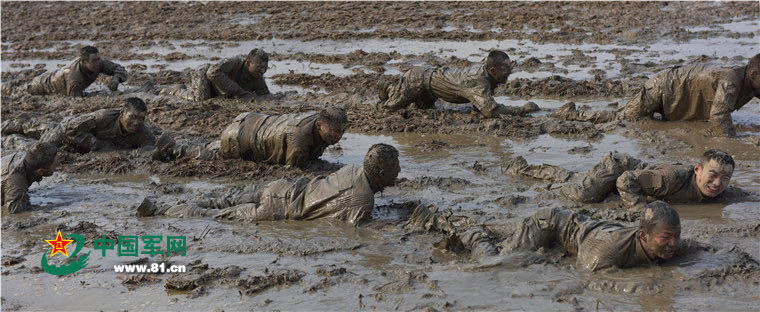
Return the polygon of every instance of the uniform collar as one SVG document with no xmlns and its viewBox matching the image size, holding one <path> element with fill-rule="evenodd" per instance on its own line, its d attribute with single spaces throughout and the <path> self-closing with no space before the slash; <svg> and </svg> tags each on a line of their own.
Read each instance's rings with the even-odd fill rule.
<svg viewBox="0 0 760 312">
<path fill-rule="evenodd" d="M 698 187 L 696 180 L 696 175 L 693 171 L 693 166 L 692 168 L 692 172 L 691 177 L 689 183 L 690 183 L 690 187 L 695 194 L 698 202 L 702 202 L 704 199 L 704 197 Z"/>
<path fill-rule="evenodd" d="M 645 252 L 641 243 L 641 242 L 638 231 L 635 235 L 635 256 L 636 263 L 643 264 L 647 264 L 652 265 L 657 264 L 659 259 L 651 260 L 649 258 Z"/>
</svg>

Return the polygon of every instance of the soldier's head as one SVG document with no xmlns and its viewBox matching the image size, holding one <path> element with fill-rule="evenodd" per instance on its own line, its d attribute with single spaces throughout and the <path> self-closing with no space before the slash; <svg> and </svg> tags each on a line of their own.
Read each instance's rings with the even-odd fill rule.
<svg viewBox="0 0 760 312">
<path fill-rule="evenodd" d="M 92 46 L 84 46 L 80 51 L 80 62 L 85 68 L 91 72 L 100 72 L 102 65 L 102 61 L 100 57 L 98 49 Z"/>
<path fill-rule="evenodd" d="M 757 54 L 751 58 L 748 63 L 746 71 L 747 78 L 748 78 L 755 97 L 760 98 L 760 54 Z"/>
<path fill-rule="evenodd" d="M 129 133 L 135 133 L 143 126 L 147 112 L 147 108 L 143 100 L 135 97 L 131 97 L 126 99 L 121 110 L 120 117 L 120 123 L 123 130 Z"/>
<path fill-rule="evenodd" d="M 254 78 L 261 78 L 267 70 L 268 66 L 269 56 L 264 50 L 257 48 L 250 51 L 246 59 L 247 69 L 250 75 Z"/>
<path fill-rule="evenodd" d="M 666 259 L 670 259 L 674 254 L 678 247 L 681 232 L 680 217 L 673 207 L 664 201 L 656 201 L 649 204 L 645 207 L 640 220 L 639 231 L 639 237 L 643 248 L 649 258 L 653 260 L 657 258 Z"/>
<path fill-rule="evenodd" d="M 37 142 L 30 147 L 27 151 L 24 160 L 26 167 L 38 177 L 43 177 L 52 175 L 57 169 L 59 162 L 59 157 L 57 156 L 58 150 L 55 146 L 49 143 Z"/>
<path fill-rule="evenodd" d="M 347 127 L 347 116 L 344 110 L 341 108 L 335 106 L 326 108 L 320 112 L 315 123 L 319 133 L 323 141 L 331 145 L 337 144 L 342 137 Z"/>
<path fill-rule="evenodd" d="M 399 154 L 397 149 L 390 145 L 380 143 L 372 146 L 368 151 L 364 159 L 364 171 L 368 178 L 373 192 L 381 192 L 385 187 L 395 185 L 397 177 L 400 171 L 399 159 L 398 158 Z"/>
<path fill-rule="evenodd" d="M 489 53 L 487 57 L 485 66 L 486 70 L 490 77 L 498 83 L 505 83 L 512 71 L 511 63 L 509 58 L 507 54 L 502 51 L 494 50 Z"/>
<path fill-rule="evenodd" d="M 722 193 L 728 186 L 735 167 L 735 163 L 732 157 L 722 150 L 712 149 L 705 152 L 702 156 L 699 163 L 694 166 L 694 171 L 698 188 L 703 196 L 710 197 L 715 197 Z"/>
</svg>

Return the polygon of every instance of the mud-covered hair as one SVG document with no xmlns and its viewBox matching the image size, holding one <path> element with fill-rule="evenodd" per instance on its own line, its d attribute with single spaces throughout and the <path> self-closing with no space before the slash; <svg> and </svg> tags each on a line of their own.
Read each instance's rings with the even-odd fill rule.
<svg viewBox="0 0 760 312">
<path fill-rule="evenodd" d="M 332 106 L 324 109 L 318 114 L 317 120 L 331 128 L 334 127 L 341 127 L 347 124 L 348 122 L 346 113 L 341 107 Z"/>
<path fill-rule="evenodd" d="M 640 219 L 639 228 L 643 233 L 651 234 L 657 224 L 664 224 L 668 226 L 680 226 L 680 218 L 677 212 L 671 205 L 663 201 L 655 201 L 646 205 Z"/>
<path fill-rule="evenodd" d="M 700 160 L 700 165 L 704 167 L 710 160 L 714 160 L 718 163 L 722 165 L 731 165 L 735 169 L 735 162 L 733 158 L 727 153 L 721 150 L 715 149 L 710 149 L 703 154 Z"/>
<path fill-rule="evenodd" d="M 98 49 L 93 46 L 88 46 L 90 45 L 83 47 L 80 51 L 80 59 L 85 60 L 89 60 L 89 56 L 93 54 L 99 53 Z"/>
<path fill-rule="evenodd" d="M 385 170 L 398 161 L 399 151 L 394 147 L 387 144 L 379 143 L 371 146 L 364 158 L 364 172 L 370 177 L 375 177 L 379 175 L 381 171 Z"/>
<path fill-rule="evenodd" d="M 51 165 L 54 161 L 58 151 L 57 147 L 49 143 L 41 142 L 37 142 L 28 149 L 24 158 L 24 161 L 27 167 L 32 170 L 36 170 L 41 168 L 45 168 Z"/>
<path fill-rule="evenodd" d="M 758 54 L 757 54 L 751 58 L 750 59 L 747 66 L 747 70 L 754 70 L 760 73 L 760 53 Z"/>
<path fill-rule="evenodd" d="M 497 64 L 503 62 L 505 62 L 510 65 L 510 60 L 508 56 L 505 52 L 498 50 L 492 50 L 488 55 L 486 61 L 486 68 L 490 68 L 495 66 Z"/>
<path fill-rule="evenodd" d="M 147 108 L 146 105 L 142 99 L 135 97 L 130 97 L 125 100 L 122 110 L 125 112 L 147 112 Z"/>
<path fill-rule="evenodd" d="M 247 60 L 251 61 L 255 59 L 260 61 L 267 62 L 269 61 L 269 57 L 267 53 L 262 49 L 257 48 L 253 48 L 249 53 L 247 57 Z"/>
</svg>

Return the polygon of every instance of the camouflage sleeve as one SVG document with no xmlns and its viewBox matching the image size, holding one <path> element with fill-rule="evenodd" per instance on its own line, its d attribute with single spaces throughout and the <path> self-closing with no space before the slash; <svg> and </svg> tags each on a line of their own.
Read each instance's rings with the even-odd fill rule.
<svg viewBox="0 0 760 312">
<path fill-rule="evenodd" d="M 261 96 L 270 94 L 268 87 L 264 78 L 259 78 L 254 81 L 254 85 L 253 87 L 256 94 L 257 95 Z"/>
<path fill-rule="evenodd" d="M 715 98 L 710 113 L 710 122 L 714 125 L 712 126 L 720 136 L 734 136 L 735 134 L 731 115 L 738 96 L 738 90 L 736 86 L 730 83 L 724 81 L 719 83 L 715 93 Z"/>
<path fill-rule="evenodd" d="M 74 145 L 80 148 L 88 151 L 95 150 L 100 140 L 91 132 L 97 127 L 97 116 L 92 113 L 76 117 L 68 122 L 64 127 L 66 139 Z"/>
<path fill-rule="evenodd" d="M 209 68 L 206 74 L 207 77 L 211 82 L 224 96 L 231 97 L 238 97 L 243 96 L 249 93 L 240 86 L 228 76 L 228 73 L 233 71 L 239 64 L 233 60 L 227 59 L 223 61 L 213 65 Z"/>
<path fill-rule="evenodd" d="M 498 114 L 497 111 L 500 105 L 496 102 L 491 94 L 490 86 L 478 85 L 466 88 L 460 92 L 460 96 L 469 100 L 475 108 L 488 118 L 492 118 Z"/>
<path fill-rule="evenodd" d="M 676 176 L 673 169 L 662 168 L 664 169 L 644 170 L 636 170 L 626 171 L 617 178 L 616 185 L 624 205 L 629 209 L 639 209 L 644 207 L 647 203 L 647 197 L 652 196 L 656 198 L 660 198 L 671 194 L 678 190 L 683 181 L 675 178 L 667 178 Z"/>
<path fill-rule="evenodd" d="M 83 97 L 84 95 L 84 90 L 86 89 L 87 85 L 86 86 L 83 82 L 76 80 L 74 81 L 69 81 L 68 85 L 68 89 L 66 90 L 66 94 L 67 96 L 76 97 Z"/>
<path fill-rule="evenodd" d="M 25 182 L 20 180 L 17 176 L 12 175 L 8 177 L 8 181 L 4 181 L 3 185 L 4 189 L 2 190 L 5 209 L 6 207 L 9 213 L 18 213 L 30 210 L 32 206 L 28 194 L 27 195 L 28 188 L 24 186 Z"/>
<path fill-rule="evenodd" d="M 147 126 L 144 123 L 139 131 L 138 138 L 138 142 L 135 143 L 137 143 L 139 147 L 151 146 L 155 145 L 156 139 L 152 132 L 150 130 Z"/>
<path fill-rule="evenodd" d="M 118 64 L 108 60 L 103 60 L 102 73 L 112 76 L 119 79 L 119 82 L 123 82 L 127 80 L 127 72 L 124 67 Z"/>
<path fill-rule="evenodd" d="M 286 143 L 284 148 L 286 148 L 285 155 L 285 164 L 288 165 L 303 168 L 308 167 L 310 160 L 310 150 L 312 146 L 312 134 L 311 127 L 302 127 L 300 128 L 296 128 L 295 131 L 286 131 Z"/>
</svg>

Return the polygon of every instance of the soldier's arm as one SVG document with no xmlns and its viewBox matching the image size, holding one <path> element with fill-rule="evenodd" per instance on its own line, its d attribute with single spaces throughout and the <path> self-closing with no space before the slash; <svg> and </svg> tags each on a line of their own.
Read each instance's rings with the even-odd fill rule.
<svg viewBox="0 0 760 312">
<path fill-rule="evenodd" d="M 120 83 L 127 80 L 127 76 L 128 74 L 125 68 L 118 64 L 108 60 L 103 60 L 102 63 L 103 63 L 102 68 L 102 73 L 108 75 L 113 76 L 114 79 L 118 79 Z"/>
<path fill-rule="evenodd" d="M 738 90 L 736 86 L 727 82 L 720 82 L 715 93 L 715 98 L 710 113 L 710 121 L 713 127 L 720 136 L 735 136 L 735 132 L 731 115 L 738 96 Z"/>
<path fill-rule="evenodd" d="M 66 124 L 64 129 L 67 140 L 77 147 L 88 151 L 92 151 L 100 149 L 104 149 L 107 145 L 104 140 L 98 138 L 91 132 L 97 128 L 98 122 L 96 114 L 91 113 L 79 116 L 73 119 Z"/>
<path fill-rule="evenodd" d="M 207 70 L 207 77 L 217 89 L 219 89 L 225 96 L 236 97 L 242 97 L 250 94 L 250 92 L 246 91 L 228 76 L 228 73 L 235 69 L 233 68 L 240 65 L 235 62 L 230 60 L 225 60 L 213 65 Z"/>
<path fill-rule="evenodd" d="M 505 112 L 501 112 L 503 106 L 496 102 L 490 92 L 490 87 L 482 86 L 475 86 L 464 89 L 459 94 L 459 95 L 469 100 L 475 108 L 488 118 L 492 118 L 502 113 L 507 113 Z"/>
<path fill-rule="evenodd" d="M 270 92 L 266 83 L 266 82 L 263 77 L 262 78 L 256 79 L 253 86 L 255 93 L 259 96 L 268 95 L 270 94 Z"/>
<path fill-rule="evenodd" d="M 83 82 L 79 81 L 70 81 L 68 84 L 68 89 L 66 90 L 67 96 L 76 97 L 83 97 L 84 95 L 84 91 L 87 87 Z"/>
<path fill-rule="evenodd" d="M 138 147 L 143 147 L 154 146 L 156 142 L 156 138 L 155 137 L 146 124 L 143 124 L 139 131 L 138 139 L 137 143 Z"/>
<path fill-rule="evenodd" d="M 666 196 L 678 188 L 675 182 L 671 179 L 665 178 L 670 172 L 666 169 L 657 169 L 653 170 L 633 170 L 624 172 L 616 181 L 616 185 L 624 205 L 629 209 L 636 209 L 643 208 L 647 203 L 647 197 L 652 196 L 657 198 Z"/>
<path fill-rule="evenodd" d="M 6 202 L 4 206 L 6 207 L 9 213 L 18 213 L 31 210 L 32 206 L 27 191 L 28 189 L 24 186 L 25 182 L 20 180 L 12 175 L 8 177 L 9 181 L 5 181 L 2 186 L 8 188 L 3 190 L 4 199 Z"/>
</svg>

